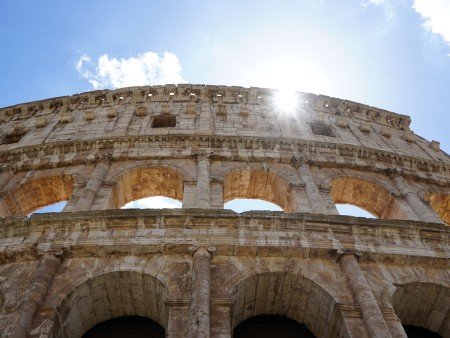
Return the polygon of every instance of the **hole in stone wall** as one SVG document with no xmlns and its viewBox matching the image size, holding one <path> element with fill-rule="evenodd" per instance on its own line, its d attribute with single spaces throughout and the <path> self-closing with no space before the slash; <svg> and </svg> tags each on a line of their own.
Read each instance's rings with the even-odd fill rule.
<svg viewBox="0 0 450 338">
<path fill-rule="evenodd" d="M 349 204 L 336 204 L 336 207 L 340 215 L 352 216 L 357 217 L 374 218 L 378 218 L 377 217 L 366 210 L 362 208 Z"/>
<path fill-rule="evenodd" d="M 32 214 L 49 213 L 57 213 L 62 211 L 67 203 L 67 201 L 62 201 L 48 205 L 45 206 L 35 210 L 27 215 L 29 218 Z"/>
<path fill-rule="evenodd" d="M 182 208 L 182 203 L 175 199 L 167 197 L 161 196 L 153 196 L 151 197 L 144 198 L 132 201 L 124 205 L 121 209 L 167 209 Z"/>
<path fill-rule="evenodd" d="M 320 123 L 310 123 L 310 127 L 314 135 L 319 135 L 324 136 L 335 137 L 335 134 L 333 129 L 328 125 L 327 125 Z"/>
<path fill-rule="evenodd" d="M 277 205 L 260 199 L 242 199 L 238 198 L 230 201 L 224 204 L 224 209 L 230 209 L 236 212 L 240 213 L 248 211 L 282 211 L 284 210 Z"/>
<path fill-rule="evenodd" d="M 154 128 L 176 127 L 176 116 L 174 115 L 168 114 L 165 114 L 161 115 L 155 116 L 152 122 L 151 127 Z"/>
</svg>

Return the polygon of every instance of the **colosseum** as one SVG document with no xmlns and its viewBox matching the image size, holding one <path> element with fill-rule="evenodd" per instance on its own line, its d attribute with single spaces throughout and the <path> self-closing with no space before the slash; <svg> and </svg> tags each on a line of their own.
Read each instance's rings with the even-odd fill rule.
<svg viewBox="0 0 450 338">
<path fill-rule="evenodd" d="M 427 141 L 410 131 L 410 117 L 358 103 L 319 95 L 298 93 L 295 114 L 282 114 L 273 103 L 274 89 L 195 85 L 164 85 L 102 90 L 0 108 L 0 332 L 3 337 L 160 337 L 179 338 L 215 337 L 450 337 L 449 227 L 450 221 L 450 157 L 440 149 L 439 141 Z M 121 209 L 126 203 L 150 196 L 165 196 L 182 202 L 181 209 Z M 266 200 L 280 207 L 283 211 L 250 211 L 239 213 L 224 208 L 224 203 L 239 198 Z M 375 219 L 339 215 L 335 204 L 351 204 L 371 212 Z M 29 215 L 38 208 L 67 200 L 63 212 Z"/>
</svg>

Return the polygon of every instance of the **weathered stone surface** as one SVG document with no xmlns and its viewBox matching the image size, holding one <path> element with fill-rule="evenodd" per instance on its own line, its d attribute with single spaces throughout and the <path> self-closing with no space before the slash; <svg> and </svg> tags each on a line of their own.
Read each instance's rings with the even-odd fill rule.
<svg viewBox="0 0 450 338">
<path fill-rule="evenodd" d="M 165 328 L 168 337 L 230 337 L 237 324 L 258 314 L 279 314 L 303 323 L 316 337 L 406 337 L 402 324 L 422 326 L 445 337 L 450 335 L 449 290 L 450 159 L 434 142 L 429 142 L 409 131 L 410 117 L 348 101 L 309 94 L 298 94 L 302 101 L 294 118 L 274 113 L 269 89 L 195 85 L 170 85 L 89 92 L 0 109 L 0 334 L 7 337 L 80 337 L 97 323 L 116 317 L 134 315 L 149 317 Z M 240 214 L 222 208 L 224 203 L 236 198 L 258 198 L 277 204 L 285 212 L 248 212 Z M 183 209 L 155 210 L 119 210 L 127 203 L 147 196 L 166 196 L 182 201 Z M 374 214 L 378 220 L 337 215 L 335 203 L 352 203 Z M 63 200 L 68 201 L 63 213 L 25 216 L 40 207 Z M 360 255 L 358 260 L 348 252 Z"/>
</svg>

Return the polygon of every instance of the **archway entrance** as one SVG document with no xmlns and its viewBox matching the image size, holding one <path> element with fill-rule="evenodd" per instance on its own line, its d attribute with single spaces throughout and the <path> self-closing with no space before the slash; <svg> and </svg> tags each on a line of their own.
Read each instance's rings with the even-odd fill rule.
<svg viewBox="0 0 450 338">
<path fill-rule="evenodd" d="M 165 332 L 164 328 L 149 318 L 137 316 L 125 316 L 122 317 L 111 319 L 98 324 L 83 335 L 83 338 L 120 338 L 124 337 L 143 338 L 165 338 Z"/>
<path fill-rule="evenodd" d="M 436 333 L 421 327 L 414 326 L 410 325 L 405 325 L 403 326 L 408 338 L 441 338 L 441 336 L 440 335 Z"/>
<path fill-rule="evenodd" d="M 273 315 L 257 315 L 259 316 L 252 317 L 242 322 L 234 329 L 233 338 L 251 338 L 255 337 L 262 338 L 270 338 L 274 337 L 281 338 L 313 338 L 315 337 L 306 327 L 293 320 L 283 316 Z"/>
</svg>

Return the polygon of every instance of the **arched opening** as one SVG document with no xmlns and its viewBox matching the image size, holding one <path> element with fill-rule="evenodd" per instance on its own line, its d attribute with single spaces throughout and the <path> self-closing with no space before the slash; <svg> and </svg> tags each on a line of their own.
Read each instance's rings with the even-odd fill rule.
<svg viewBox="0 0 450 338">
<path fill-rule="evenodd" d="M 248 211 L 284 211 L 278 205 L 259 199 L 246 199 L 236 198 L 224 204 L 224 209 L 230 209 L 236 212 L 240 213 Z"/>
<path fill-rule="evenodd" d="M 336 204 L 350 204 L 356 206 L 365 210 L 376 217 L 382 219 L 407 219 L 407 217 L 400 205 L 392 194 L 384 187 L 374 182 L 359 178 L 351 177 L 340 177 L 333 180 L 331 186 L 330 194 Z"/>
<path fill-rule="evenodd" d="M 30 180 L 16 189 L 9 192 L 5 195 L 4 202 L 9 213 L 9 215 L 27 215 L 37 210 L 42 207 L 52 205 L 58 202 L 67 201 L 71 196 L 73 189 L 73 178 L 68 175 L 59 175 L 33 179 Z"/>
<path fill-rule="evenodd" d="M 403 327 L 408 338 L 440 338 L 442 337 L 438 334 L 424 328 L 410 325 L 404 325 Z"/>
<path fill-rule="evenodd" d="M 261 170 L 239 170 L 229 173 L 226 177 L 224 183 L 224 202 L 226 203 L 234 199 L 260 199 L 274 204 L 278 206 L 286 212 L 291 212 L 293 209 L 293 203 L 291 187 L 287 181 L 273 172 Z"/>
<path fill-rule="evenodd" d="M 310 279 L 300 275 L 286 272 L 266 272 L 249 276 L 239 282 L 232 290 L 231 296 L 234 301 L 231 321 L 233 327 L 238 327 L 240 323 L 244 323 L 247 319 L 261 315 L 273 315 L 286 317 L 304 326 L 313 334 L 318 337 L 326 337 L 346 326 L 342 321 L 342 317 L 338 311 L 335 298 L 321 286 Z"/>
<path fill-rule="evenodd" d="M 56 307 L 57 311 L 56 315 L 57 321 L 53 327 L 50 336 L 60 336 L 70 338 L 77 338 L 81 337 L 92 328 L 98 324 L 114 318 L 136 316 L 150 318 L 163 328 L 167 326 L 167 311 L 165 302 L 168 297 L 168 292 L 165 286 L 154 276 L 137 271 L 114 271 L 94 276 L 80 283 L 66 294 Z"/>
<path fill-rule="evenodd" d="M 365 210 L 356 206 L 349 204 L 336 204 L 336 207 L 340 215 L 352 216 L 356 217 L 375 218 L 376 218 L 376 216 Z"/>
<path fill-rule="evenodd" d="M 165 338 L 165 332 L 164 328 L 152 320 L 148 318 L 137 316 L 126 316 L 108 320 L 96 325 L 82 336 L 85 338 L 121 338 L 125 337 L 140 338 Z"/>
<path fill-rule="evenodd" d="M 117 180 L 112 192 L 112 197 L 110 203 L 112 208 L 120 208 L 130 202 L 149 197 L 160 196 L 182 201 L 183 195 L 183 176 L 178 170 L 168 167 L 150 167 L 148 168 L 136 168 L 125 173 Z"/>
<path fill-rule="evenodd" d="M 430 202 L 431 207 L 447 225 L 450 225 L 450 194 L 449 194 L 430 193 L 428 198 Z"/>
<path fill-rule="evenodd" d="M 293 320 L 283 316 L 273 315 L 259 315 L 245 320 L 234 329 L 233 338 L 252 338 L 256 337 L 261 338 L 271 338 L 275 337 L 280 338 L 314 338 L 315 336 L 307 329 L 305 325 L 302 325 Z"/>
<path fill-rule="evenodd" d="M 62 201 L 55 203 L 48 205 L 47 205 L 36 210 L 35 210 L 27 215 L 28 217 L 32 215 L 32 214 L 49 213 L 54 213 L 61 212 L 64 208 L 67 203 L 67 201 Z"/>
<path fill-rule="evenodd" d="M 426 331 L 413 328 L 416 327 L 428 330 L 443 337 L 450 337 L 450 316 L 449 312 L 450 304 L 450 289 L 444 286 L 431 283 L 410 283 L 404 285 L 398 286 L 392 297 L 392 304 L 395 312 L 404 326 L 407 333 L 410 332 L 414 335 Z"/>
<path fill-rule="evenodd" d="M 179 201 L 168 197 L 160 196 L 154 196 L 145 198 L 135 200 L 124 205 L 121 209 L 168 209 L 181 208 L 183 204 Z"/>
</svg>

